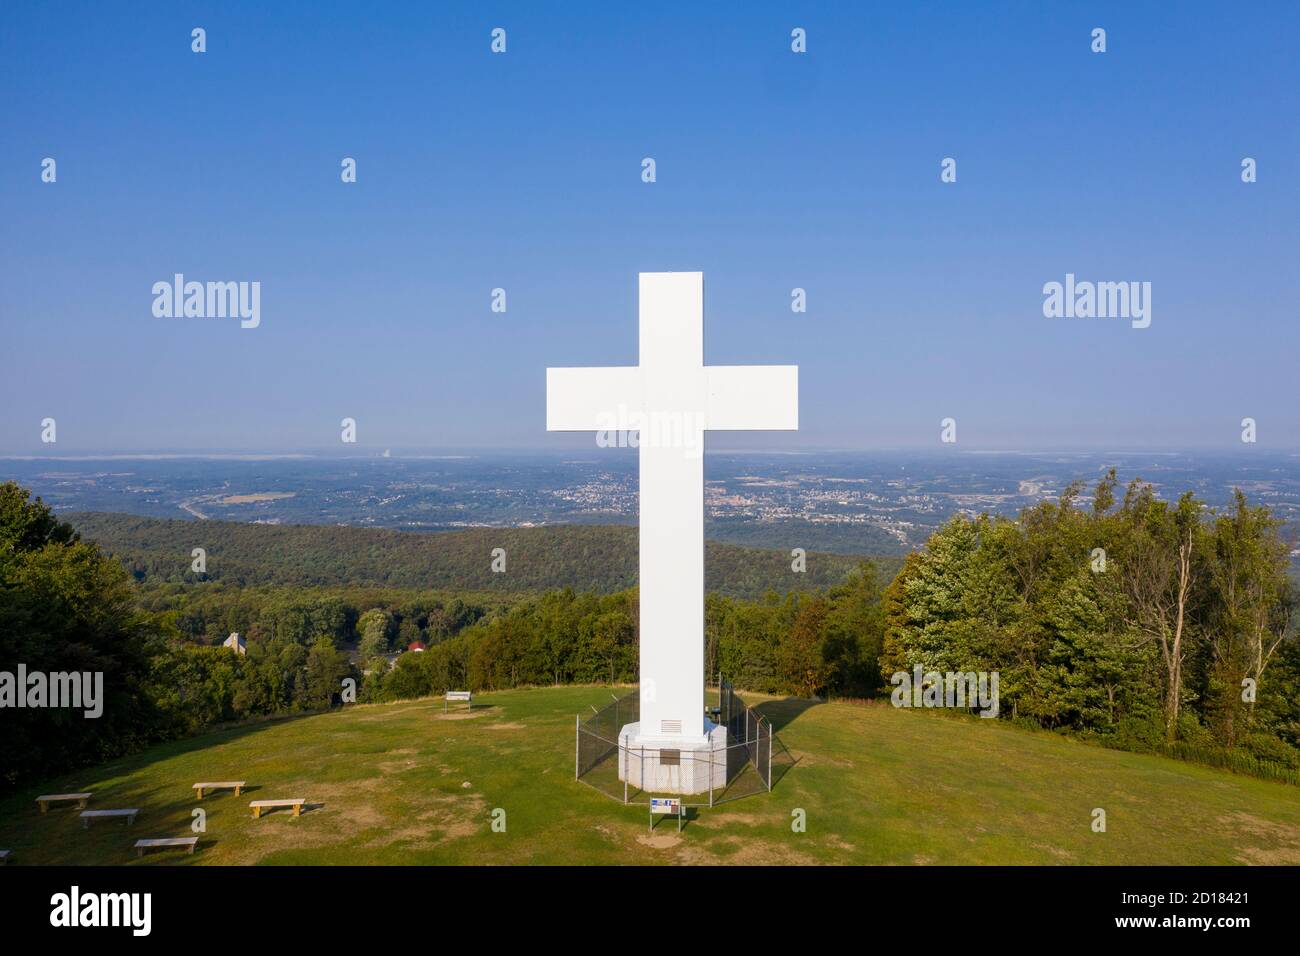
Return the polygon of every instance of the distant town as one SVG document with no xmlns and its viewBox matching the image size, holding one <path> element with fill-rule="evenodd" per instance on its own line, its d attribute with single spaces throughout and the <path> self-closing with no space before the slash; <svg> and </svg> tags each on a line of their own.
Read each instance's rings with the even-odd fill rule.
<svg viewBox="0 0 1300 956">
<path fill-rule="evenodd" d="M 30 488 L 60 512 L 109 511 L 178 519 L 369 526 L 420 531 L 574 523 L 636 523 L 637 460 L 635 450 L 599 449 L 588 455 L 529 453 L 404 454 L 390 452 L 364 457 L 292 456 L 130 457 L 59 459 L 0 459 L 0 480 L 13 479 Z M 706 509 L 709 537 L 759 546 L 778 546 L 795 526 L 811 548 L 845 553 L 901 554 L 921 546 L 932 531 L 955 512 L 1013 514 L 1041 500 L 1057 498 L 1072 481 L 1084 481 L 1083 497 L 1112 466 L 1123 484 L 1138 477 L 1160 488 L 1192 489 L 1212 507 L 1225 505 L 1237 486 L 1255 503 L 1267 505 L 1294 530 L 1300 527 L 1300 455 L 1228 454 L 1053 453 L 1031 454 L 959 452 L 944 453 L 710 453 L 706 459 Z"/>
</svg>

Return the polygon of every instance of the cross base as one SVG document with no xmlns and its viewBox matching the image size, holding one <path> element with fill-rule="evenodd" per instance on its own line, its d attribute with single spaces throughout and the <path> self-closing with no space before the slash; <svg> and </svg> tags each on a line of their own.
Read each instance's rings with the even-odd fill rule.
<svg viewBox="0 0 1300 956">
<path fill-rule="evenodd" d="M 649 793 L 698 794 L 725 790 L 727 779 L 727 727 L 705 720 L 705 737 L 671 737 L 659 735 L 641 735 L 639 721 L 625 725 L 619 734 L 619 780 Z"/>
</svg>

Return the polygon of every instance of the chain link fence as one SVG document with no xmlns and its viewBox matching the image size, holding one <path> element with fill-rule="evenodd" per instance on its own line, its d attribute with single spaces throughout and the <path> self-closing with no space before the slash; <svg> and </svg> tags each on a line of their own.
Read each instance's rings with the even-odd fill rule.
<svg viewBox="0 0 1300 956">
<path fill-rule="evenodd" d="M 575 779 L 627 804 L 648 804 L 652 796 L 663 795 L 642 787 L 642 781 L 667 773 L 674 780 L 694 781 L 700 793 L 683 795 L 685 806 L 714 806 L 727 801 L 770 791 L 795 761 L 775 733 L 770 721 L 744 703 L 728 682 L 722 681 L 718 695 L 717 721 L 727 729 L 727 746 L 708 750 L 665 751 L 673 754 L 671 770 L 659 749 L 621 744 L 621 729 L 640 720 L 639 690 L 615 699 L 601 709 L 577 718 L 575 744 Z"/>
<path fill-rule="evenodd" d="M 758 792 L 769 792 L 795 762 L 793 756 L 779 739 L 770 720 L 745 703 L 728 681 L 720 678 L 719 701 L 719 720 L 728 730 L 728 787 L 722 799 L 732 799 Z"/>
</svg>

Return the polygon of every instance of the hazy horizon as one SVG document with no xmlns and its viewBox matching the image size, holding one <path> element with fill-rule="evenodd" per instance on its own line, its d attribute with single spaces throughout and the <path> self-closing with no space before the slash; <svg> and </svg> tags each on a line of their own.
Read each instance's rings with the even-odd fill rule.
<svg viewBox="0 0 1300 956">
<path fill-rule="evenodd" d="M 421 531 L 570 524 L 638 524 L 640 477 L 636 448 L 564 450 L 465 450 L 441 454 L 340 453 L 268 455 L 165 455 L 0 459 L 0 480 L 14 479 L 61 514 L 104 512 L 154 518 L 265 524 L 347 525 Z M 1006 452 L 947 448 L 940 450 L 715 451 L 705 457 L 703 491 L 706 533 L 713 539 L 774 546 L 791 539 L 808 548 L 860 554 L 895 554 L 921 545 L 944 520 L 955 514 L 993 513 L 1010 516 L 1079 488 L 1086 499 L 1112 468 L 1123 486 L 1139 480 L 1170 501 L 1189 490 L 1212 510 L 1230 507 L 1237 489 L 1287 523 L 1289 534 L 1300 533 L 1300 472 L 1296 455 L 1259 450 L 1249 455 L 1219 453 L 1046 451 Z"/>
<path fill-rule="evenodd" d="M 546 446 L 465 446 L 430 448 L 411 448 L 367 446 L 338 449 L 325 447 L 276 449 L 232 448 L 189 449 L 175 448 L 118 450 L 94 449 L 64 453 L 0 454 L 0 461 L 165 459 L 170 458 L 263 460 L 304 458 L 339 459 L 451 459 L 486 455 L 559 456 L 589 454 L 594 461 L 609 454 L 636 455 L 636 448 L 617 449 L 591 445 Z M 853 447 L 845 446 L 753 447 L 712 446 L 706 448 L 706 454 L 781 456 L 858 455 L 909 456 L 920 458 L 972 455 L 1036 456 L 1041 455 L 1083 456 L 1187 456 L 1263 458 L 1300 457 L 1300 445 L 1292 447 L 1224 446 L 1123 446 L 1112 444 L 1089 447 L 1073 445 L 1014 448 L 992 447 L 902 446 Z"/>
</svg>

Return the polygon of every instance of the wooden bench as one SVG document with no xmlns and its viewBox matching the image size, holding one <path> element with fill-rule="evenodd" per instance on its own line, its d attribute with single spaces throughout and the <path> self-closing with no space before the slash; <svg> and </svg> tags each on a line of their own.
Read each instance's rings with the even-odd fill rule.
<svg viewBox="0 0 1300 956">
<path fill-rule="evenodd" d="M 140 809 L 109 809 L 107 810 L 84 810 L 80 815 L 84 829 L 89 829 L 90 819 L 101 818 L 126 817 L 128 825 L 133 824 Z"/>
<path fill-rule="evenodd" d="M 138 858 L 142 857 L 146 849 L 151 848 L 181 846 L 189 847 L 187 853 L 193 854 L 198 841 L 198 837 L 187 837 L 183 838 L 154 838 L 137 840 L 134 846 Z"/>
<path fill-rule="evenodd" d="M 447 691 L 444 697 L 444 713 L 447 713 L 447 702 L 465 702 L 469 710 L 472 710 L 472 693 L 468 691 Z"/>
<path fill-rule="evenodd" d="M 84 793 L 48 794 L 36 798 L 41 813 L 46 813 L 51 802 L 78 801 L 78 808 L 84 809 L 93 793 L 88 792 Z"/>
<path fill-rule="evenodd" d="M 196 783 L 192 786 L 197 792 L 197 799 L 201 801 L 204 796 L 204 792 L 219 789 L 234 789 L 235 796 L 240 796 L 246 784 L 246 781 L 226 781 L 224 782 L 206 782 Z"/>
<path fill-rule="evenodd" d="M 305 802 L 305 798 L 288 798 L 290 799 L 267 800 L 258 800 L 249 802 L 253 818 L 258 819 L 263 809 L 270 809 L 284 807 L 292 807 L 294 817 L 298 817 Z"/>
</svg>

